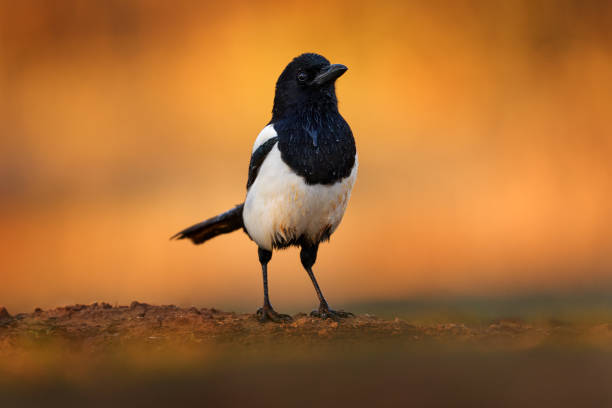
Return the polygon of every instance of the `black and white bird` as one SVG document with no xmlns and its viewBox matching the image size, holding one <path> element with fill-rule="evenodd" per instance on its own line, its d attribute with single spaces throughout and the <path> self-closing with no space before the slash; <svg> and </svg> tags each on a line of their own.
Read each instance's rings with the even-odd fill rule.
<svg viewBox="0 0 612 408">
<path fill-rule="evenodd" d="M 331 63 L 323 56 L 307 52 L 291 60 L 277 80 L 271 121 L 255 139 L 249 167 L 245 202 L 224 213 L 183 230 L 171 238 L 188 238 L 198 245 L 213 237 L 242 228 L 258 246 L 258 252 L 263 274 L 264 304 L 257 314 L 261 321 L 271 320 L 277 322 L 291 320 L 290 316 L 277 313 L 271 305 L 268 294 L 267 267 L 273 250 L 294 246 L 301 246 L 300 259 L 315 288 L 320 304 L 318 310 L 312 312 L 313 316 L 336 319 L 351 316 L 349 312 L 331 310 L 323 295 L 312 271 L 320 242 L 327 241 L 338 227 L 346 209 L 357 173 L 358 164 L 355 142 L 350 127 L 339 113 L 334 82 L 347 71 L 347 66 Z"/>
</svg>

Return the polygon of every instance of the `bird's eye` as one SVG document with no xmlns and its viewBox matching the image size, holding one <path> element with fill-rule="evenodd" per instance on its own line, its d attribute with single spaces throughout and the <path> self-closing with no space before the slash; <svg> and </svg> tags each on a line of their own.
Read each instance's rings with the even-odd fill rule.
<svg viewBox="0 0 612 408">
<path fill-rule="evenodd" d="M 308 75 L 305 72 L 301 71 L 297 73 L 297 78 L 299 82 L 304 82 L 308 79 Z"/>
</svg>

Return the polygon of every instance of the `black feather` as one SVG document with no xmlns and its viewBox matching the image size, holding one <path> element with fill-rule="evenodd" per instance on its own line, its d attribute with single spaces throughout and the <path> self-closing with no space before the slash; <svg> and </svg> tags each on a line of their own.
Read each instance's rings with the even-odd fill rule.
<svg viewBox="0 0 612 408">
<path fill-rule="evenodd" d="M 214 217 L 187 228 L 171 237 L 170 239 L 183 239 L 187 238 L 191 239 L 194 244 L 200 244 L 218 235 L 232 232 L 236 230 L 244 227 L 242 215 L 244 204 L 240 204 L 232 209 Z"/>
<path fill-rule="evenodd" d="M 297 174 L 303 178 L 307 184 L 318 184 L 331 185 L 349 176 L 354 166 L 356 151 L 355 141 L 349 126 L 336 109 L 314 107 L 273 124 L 278 136 L 278 147 L 281 153 L 282 160 Z"/>
<path fill-rule="evenodd" d="M 249 168 L 247 184 L 247 191 L 255 180 L 258 174 L 260 167 L 270 151 L 276 143 L 279 137 L 272 137 L 265 142 L 257 148 L 251 157 Z"/>
</svg>

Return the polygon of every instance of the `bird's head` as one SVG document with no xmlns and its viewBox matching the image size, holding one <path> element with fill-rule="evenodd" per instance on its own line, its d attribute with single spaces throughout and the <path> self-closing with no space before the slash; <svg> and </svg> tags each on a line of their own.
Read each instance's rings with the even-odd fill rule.
<svg viewBox="0 0 612 408">
<path fill-rule="evenodd" d="M 334 85 L 337 78 L 346 72 L 348 68 L 340 64 L 331 64 L 327 59 L 320 55 L 312 53 L 305 53 L 293 59 L 287 66 L 277 80 L 273 111 L 273 121 L 280 119 L 286 115 L 317 105 L 332 105 L 337 108 L 337 102 Z"/>
</svg>

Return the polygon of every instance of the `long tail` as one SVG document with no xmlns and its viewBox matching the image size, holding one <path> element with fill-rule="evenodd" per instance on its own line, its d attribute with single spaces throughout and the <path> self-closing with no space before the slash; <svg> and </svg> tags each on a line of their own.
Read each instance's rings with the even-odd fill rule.
<svg viewBox="0 0 612 408">
<path fill-rule="evenodd" d="M 201 244 L 210 239 L 218 235 L 232 232 L 244 226 L 242 215 L 244 203 L 238 205 L 232 209 L 217 216 L 194 225 L 174 235 L 169 239 L 182 239 L 187 238 L 191 239 L 194 244 Z"/>
</svg>

